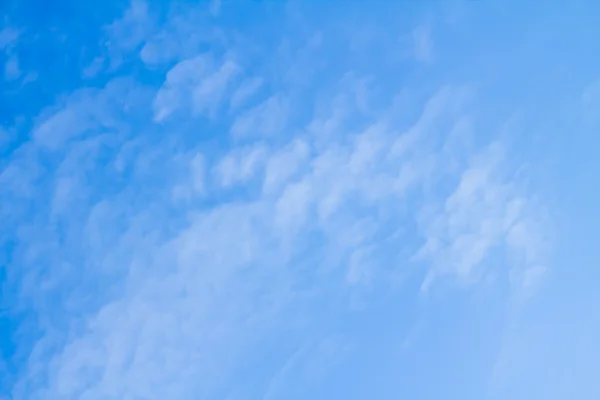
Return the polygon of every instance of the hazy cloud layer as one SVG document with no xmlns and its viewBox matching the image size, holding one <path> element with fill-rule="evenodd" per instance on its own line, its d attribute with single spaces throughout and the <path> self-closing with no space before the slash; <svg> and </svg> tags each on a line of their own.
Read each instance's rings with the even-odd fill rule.
<svg viewBox="0 0 600 400">
<path fill-rule="evenodd" d="M 4 290 L 3 299 L 13 344 L 3 364 L 7 377 L 0 387 L 9 399 L 183 399 L 416 398 L 429 392 L 410 379 L 408 371 L 398 380 L 392 371 L 428 370 L 410 352 L 421 352 L 424 365 L 438 362 L 448 367 L 458 360 L 450 341 L 488 325 L 474 309 L 478 299 L 458 300 L 479 292 L 500 327 L 484 350 L 463 344 L 465 365 L 452 373 L 431 372 L 455 398 L 495 398 L 507 388 L 515 332 L 528 299 L 537 295 L 553 266 L 551 249 L 555 242 L 554 201 L 545 201 L 542 179 L 531 166 L 543 161 L 519 133 L 537 126 L 517 116 L 529 114 L 529 104 L 498 100 L 493 72 L 453 73 L 459 56 L 472 65 L 483 62 L 464 40 L 450 46 L 447 32 L 460 32 L 455 24 L 475 24 L 469 15 L 441 10 L 424 18 L 420 12 L 392 23 L 402 6 L 381 4 L 368 12 L 356 3 L 343 11 L 297 3 L 255 5 L 233 2 L 154 4 L 136 0 L 104 23 L 91 38 L 100 50 L 80 64 L 78 77 L 37 110 L 28 108 L 25 121 L 6 113 L 0 172 Z M 19 29 L 0 30 L 0 47 L 5 54 L 4 84 L 11 85 L 34 69 L 19 63 Z M 587 126 L 596 126 L 597 84 L 587 82 L 577 96 Z M 445 381 L 469 371 L 485 373 L 462 390 Z M 448 315 L 440 330 L 426 321 L 440 321 Z M 427 351 L 429 340 L 443 349 Z M 473 318 L 471 330 L 462 319 Z"/>
</svg>

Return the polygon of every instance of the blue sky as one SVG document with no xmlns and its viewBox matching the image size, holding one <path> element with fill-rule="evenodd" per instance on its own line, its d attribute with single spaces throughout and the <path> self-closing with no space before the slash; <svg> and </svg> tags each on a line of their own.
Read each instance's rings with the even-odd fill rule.
<svg viewBox="0 0 600 400">
<path fill-rule="evenodd" d="M 600 399 L 600 312 L 600 205 L 600 54 L 597 50 L 599 5 L 594 2 L 434 1 L 159 1 L 30 1 L 2 2 L 0 28 L 0 399 L 490 399 Z"/>
</svg>

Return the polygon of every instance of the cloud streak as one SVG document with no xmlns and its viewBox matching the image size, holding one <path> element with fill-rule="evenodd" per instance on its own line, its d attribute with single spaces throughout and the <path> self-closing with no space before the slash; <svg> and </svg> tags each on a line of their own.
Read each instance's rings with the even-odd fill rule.
<svg viewBox="0 0 600 400">
<path fill-rule="evenodd" d="M 0 175 L 3 244 L 14 243 L 15 249 L 6 268 L 8 282 L 15 287 L 15 313 L 25 309 L 33 334 L 20 345 L 27 358 L 16 366 L 11 398 L 68 399 L 138 398 L 151 399 L 294 398 L 310 392 L 361 350 L 361 337 L 351 329 L 342 329 L 346 320 L 401 293 L 412 293 L 407 282 L 414 282 L 429 294 L 448 278 L 464 287 L 475 286 L 492 275 L 512 278 L 508 296 L 532 289 L 545 272 L 545 237 L 541 234 L 532 194 L 514 178 L 519 165 L 502 137 L 495 133 L 477 143 L 471 139 L 485 94 L 469 82 L 447 82 L 419 87 L 388 79 L 384 57 L 364 67 L 349 68 L 357 50 L 344 44 L 353 38 L 346 30 L 324 24 L 318 39 L 296 26 L 290 9 L 273 11 L 292 27 L 267 29 L 269 38 L 281 33 L 282 40 L 265 40 L 263 31 L 215 25 L 228 8 L 216 1 L 209 8 L 173 8 L 161 19 L 147 3 L 134 1 L 124 15 L 103 30 L 109 67 L 87 71 L 87 79 L 106 77 L 103 86 L 84 87 L 60 98 L 36 116 L 28 137 L 2 164 Z M 432 31 L 415 29 L 415 58 L 434 65 Z"/>
</svg>

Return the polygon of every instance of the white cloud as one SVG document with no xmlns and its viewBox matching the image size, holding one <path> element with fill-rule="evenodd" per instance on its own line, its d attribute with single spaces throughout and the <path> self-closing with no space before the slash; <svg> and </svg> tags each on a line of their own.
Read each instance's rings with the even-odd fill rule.
<svg viewBox="0 0 600 400">
<path fill-rule="evenodd" d="M 21 31 L 8 27 L 4 27 L 0 32 L 0 48 L 4 56 L 3 76 L 6 81 L 16 81 L 22 74 L 19 57 L 16 53 L 15 48 L 18 44 L 18 40 L 21 35 Z"/>
<path fill-rule="evenodd" d="M 206 162 L 205 158 L 202 154 L 198 153 L 193 155 L 187 164 L 188 173 L 183 173 L 184 177 L 183 182 L 177 185 L 173 189 L 173 194 L 174 200 L 189 200 L 205 194 L 207 189 L 206 176 Z"/>
<path fill-rule="evenodd" d="M 435 51 L 434 40 L 432 34 L 432 28 L 430 23 L 424 23 L 417 26 L 409 33 L 402 34 L 398 41 L 401 46 L 402 53 L 402 57 L 415 61 L 422 64 L 431 64 L 435 58 Z"/>
<path fill-rule="evenodd" d="M 419 62 L 425 63 L 429 63 L 433 61 L 434 55 L 433 40 L 431 36 L 431 28 L 427 25 L 422 25 L 414 29 L 412 35 L 414 43 L 414 55 L 415 59 Z"/>
<path fill-rule="evenodd" d="M 261 395 L 278 397 L 292 375 L 302 377 L 298 385 L 323 378 L 347 352 L 352 338 L 332 337 L 326 321 L 339 319 L 371 290 L 380 294 L 395 289 L 391 278 L 409 261 L 403 255 L 419 246 L 397 233 L 418 226 L 426 243 L 419 251 L 435 279 L 446 273 L 474 281 L 476 271 L 499 243 L 522 259 L 523 285 L 529 285 L 541 271 L 536 225 L 529 214 L 528 197 L 512 184 L 504 166 L 510 162 L 495 144 L 476 154 L 454 154 L 473 108 L 468 88 L 445 85 L 423 102 L 420 114 L 409 118 L 394 100 L 401 87 L 381 99 L 382 109 L 374 109 L 366 82 L 387 86 L 386 78 L 342 75 L 336 90 L 318 87 L 308 94 L 273 84 L 268 74 L 254 74 L 234 89 L 236 77 L 251 75 L 247 60 L 218 50 L 223 41 L 215 40 L 215 49 L 199 54 L 199 43 L 212 37 L 188 15 L 175 14 L 148 41 L 145 22 L 123 46 L 129 48 L 142 47 L 141 60 L 151 66 L 174 62 L 154 98 L 148 89 L 132 81 L 115 80 L 102 89 L 79 90 L 57 107 L 43 112 L 32 134 L 33 141 L 22 147 L 0 176 L 0 183 L 13 197 L 2 197 L 2 213 L 19 239 L 19 298 L 39 319 L 40 336 L 13 398 L 61 399 L 144 398 L 223 398 L 240 393 L 231 388 L 243 369 L 254 378 L 253 362 L 263 358 L 260 349 L 281 341 L 292 354 L 288 361 L 273 360 L 275 376 L 256 375 Z M 111 26 L 116 38 L 124 35 L 126 24 L 148 19 L 148 8 L 136 2 L 123 20 Z M 24 216 L 19 222 L 12 205 L 29 202 Z M 261 88 L 260 101 L 244 109 Z M 228 114 L 218 112 L 222 104 L 229 104 Z M 272 69 L 284 68 L 273 59 Z M 30 199 L 44 199 L 44 206 Z M 197 115 L 209 116 L 198 123 Z"/>
<path fill-rule="evenodd" d="M 16 42 L 20 35 L 19 31 L 13 28 L 9 27 L 4 27 L 0 32 L 0 49 L 4 49 L 10 46 Z"/>
<path fill-rule="evenodd" d="M 270 97 L 258 105 L 244 112 L 235 119 L 231 128 L 231 133 L 234 138 L 248 138 L 264 136 L 272 136 L 283 132 L 287 122 L 289 111 L 289 106 L 287 100 L 279 94 Z"/>
<path fill-rule="evenodd" d="M 204 178 L 205 172 L 205 161 L 203 156 L 197 153 L 193 158 L 190 163 L 191 176 L 192 180 L 192 188 L 197 192 L 202 192 L 205 188 Z"/>
<path fill-rule="evenodd" d="M 198 55 L 196 57 L 182 61 L 177 64 L 167 73 L 165 82 L 157 94 L 154 103 L 154 117 L 155 121 L 162 121 L 183 105 L 186 100 L 185 97 L 198 83 L 207 73 L 210 69 L 210 62 L 205 55 Z"/>
<path fill-rule="evenodd" d="M 495 247 L 506 246 L 509 251 L 515 251 L 524 256 L 524 265 L 513 265 L 508 269 L 522 267 L 526 275 L 515 283 L 517 291 L 524 285 L 531 286 L 534 275 L 527 271 L 541 271 L 542 248 L 534 244 L 540 240 L 541 232 L 524 229 L 534 215 L 530 215 L 527 203 L 528 199 L 519 194 L 517 185 L 511 182 L 511 176 L 507 175 L 503 149 L 499 144 L 495 143 L 472 158 L 467 169 L 463 172 L 454 190 L 437 209 L 422 221 L 421 225 L 426 238 L 426 243 L 417 254 L 417 258 L 430 258 L 434 264 L 422 287 L 426 291 L 437 276 L 447 274 L 455 274 L 464 282 L 477 281 L 486 271 L 485 263 Z"/>
<path fill-rule="evenodd" d="M 226 60 L 220 68 L 197 85 L 193 92 L 193 108 L 195 113 L 200 114 L 206 112 L 213 117 L 216 111 L 216 107 L 223 99 L 224 93 L 227 88 L 229 83 L 239 72 L 239 68 L 233 61 Z"/>
<path fill-rule="evenodd" d="M 214 170 L 217 179 L 220 186 L 227 188 L 237 184 L 246 182 L 257 174 L 258 170 L 264 163 L 267 152 L 267 149 L 261 145 L 256 145 L 251 147 L 238 149 L 228 154 L 219 161 Z"/>
<path fill-rule="evenodd" d="M 121 18 L 115 21 L 106 28 L 106 39 L 104 43 L 108 50 L 111 63 L 111 68 L 116 68 L 121 64 L 125 55 L 141 46 L 152 31 L 154 23 L 151 17 L 148 5 L 144 0 L 131 0 L 130 5 Z"/>
<path fill-rule="evenodd" d="M 82 72 L 82 76 L 85 78 L 90 78 L 95 76 L 104 68 L 106 61 L 107 60 L 103 57 L 101 56 L 97 56 L 86 68 L 84 68 Z"/>
<path fill-rule="evenodd" d="M 231 97 L 230 106 L 232 110 L 237 110 L 241 106 L 258 91 L 261 86 L 263 85 L 264 81 L 263 79 L 259 77 L 249 79 L 245 80 L 235 91 Z"/>
<path fill-rule="evenodd" d="M 297 182 L 291 183 L 287 185 L 278 199 L 275 205 L 275 224 L 280 234 L 284 236 L 284 232 L 290 232 L 294 233 L 306 226 L 310 219 L 308 215 L 312 201 L 315 196 L 314 189 L 310 184 L 308 180 L 304 179 Z"/>
<path fill-rule="evenodd" d="M 283 148 L 278 152 L 271 155 L 266 163 L 263 190 L 265 193 L 269 193 L 280 188 L 282 184 L 294 177 L 306 164 L 310 155 L 310 148 L 308 143 L 304 140 L 295 140 L 287 146 Z"/>
<path fill-rule="evenodd" d="M 224 95 L 231 81 L 239 72 L 239 68 L 232 60 L 224 60 L 220 66 L 216 67 L 210 56 L 200 55 L 180 62 L 167 73 L 166 81 L 157 94 L 154 103 L 155 120 L 158 122 L 162 121 L 179 109 L 189 107 L 194 114 L 214 117 L 220 104 L 225 100 Z"/>
<path fill-rule="evenodd" d="M 206 4 L 200 5 L 196 4 L 180 5 L 172 8 L 170 16 L 163 25 L 154 30 L 145 41 L 140 52 L 140 59 L 149 67 L 154 68 L 193 57 L 198 55 L 200 49 L 209 44 L 214 50 L 219 49 L 226 51 L 231 50 L 229 39 L 220 27 L 215 26 L 214 15 L 210 13 L 210 6 L 206 9 Z"/>
<path fill-rule="evenodd" d="M 51 109 L 43 114 L 44 116 L 33 132 L 33 137 L 37 145 L 50 149 L 57 149 L 63 146 L 70 140 L 79 138 L 89 132 L 96 132 L 101 129 L 107 131 L 121 127 L 123 117 L 136 111 L 145 101 L 145 89 L 134 85 L 129 79 L 115 79 L 102 90 L 94 89 L 83 89 L 73 94 L 68 101 L 57 110 Z M 116 114 L 113 108 L 120 108 Z"/>
<path fill-rule="evenodd" d="M 78 135 L 88 127 L 85 116 L 71 109 L 66 109 L 58 112 L 42 123 L 34 133 L 34 137 L 39 144 L 50 147 L 56 145 L 60 146 L 66 139 Z"/>
<path fill-rule="evenodd" d="M 50 359 L 33 357 L 31 361 L 32 372 L 37 367 L 49 381 L 38 386 L 41 398 L 71 397 L 86 398 L 141 396 L 176 398 L 214 394 L 224 389 L 240 362 L 250 354 L 250 350 L 283 333 L 296 317 L 286 315 L 291 308 L 311 309 L 313 301 L 343 311 L 344 304 L 328 298 L 326 281 L 337 282 L 341 296 L 356 287 L 385 289 L 386 271 L 378 267 L 393 257 L 399 243 L 387 239 L 408 216 L 399 204 L 411 186 L 397 184 L 404 170 L 422 155 L 420 144 L 433 125 L 424 119 L 441 117 L 445 112 L 439 101 L 432 101 L 414 127 L 401 135 L 382 119 L 356 134 L 335 128 L 327 145 L 311 146 L 318 138 L 309 133 L 304 137 L 291 138 L 285 147 L 272 151 L 260 144 L 234 149 L 211 166 L 193 153 L 182 158 L 188 171 L 164 184 L 166 189 L 211 190 L 202 179 L 206 168 L 213 168 L 221 186 L 245 184 L 250 178 L 257 179 L 258 197 L 241 197 L 228 204 L 198 209 L 190 205 L 180 217 L 163 213 L 162 198 L 132 197 L 142 208 L 127 217 L 128 199 L 106 204 L 100 218 L 89 211 L 86 240 L 96 244 L 89 257 L 102 255 L 107 271 L 124 278 L 119 291 L 105 291 L 105 301 L 86 311 L 85 324 L 67 323 L 68 343 L 55 346 Z M 121 99 L 112 95 L 110 84 L 102 93 L 86 92 L 87 98 L 77 97 L 81 104 L 99 105 L 92 115 L 100 115 L 110 121 Z M 83 205 L 79 199 L 84 181 L 70 181 L 67 191 L 55 189 L 61 203 L 74 210 Z M 310 270 L 297 269 L 304 261 L 303 244 L 319 231 L 321 242 L 310 250 L 324 265 L 315 265 Z M 159 160 L 172 154 L 163 142 L 148 142 L 142 156 L 151 150 Z M 308 299 L 291 290 L 295 282 L 305 280 L 305 273 L 315 280 L 307 287 Z M 89 119 L 69 121 L 73 130 L 101 129 L 102 125 L 89 124 Z M 149 174 L 172 169 L 168 163 L 149 162 Z M 122 217 L 127 230 L 112 235 L 114 222 Z M 404 138 L 417 132 L 424 137 L 413 139 L 411 146 Z M 55 146 L 65 146 L 68 142 L 54 138 Z M 86 263 L 98 264 L 98 259 L 84 257 Z M 71 284 L 70 280 L 57 280 L 57 286 Z M 190 376 L 205 376 L 207 381 L 199 382 Z M 419 171 L 418 162 L 407 171 Z M 83 109 L 78 105 L 68 102 L 73 109 Z M 364 221 L 365 209 L 372 216 Z M 52 367 L 48 371 L 38 362 Z M 450 103 L 454 96 L 446 94 Z"/>
<path fill-rule="evenodd" d="M 21 74 L 21 70 L 20 70 L 18 58 L 14 55 L 13 55 L 6 61 L 4 69 L 4 75 L 5 79 L 11 81 L 17 79 Z"/>
</svg>

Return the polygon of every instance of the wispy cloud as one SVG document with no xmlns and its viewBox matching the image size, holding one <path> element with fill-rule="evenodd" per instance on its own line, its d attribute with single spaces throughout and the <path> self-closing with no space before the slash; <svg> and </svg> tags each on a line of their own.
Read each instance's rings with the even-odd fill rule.
<svg viewBox="0 0 600 400">
<path fill-rule="evenodd" d="M 354 133 L 343 128 L 345 119 L 352 118 L 352 104 L 324 143 L 318 130 L 297 135 L 280 149 L 258 143 L 251 147 L 233 148 L 214 161 L 214 167 L 204 164 L 215 156 L 191 159 L 187 181 L 163 174 L 178 157 L 163 145 L 169 138 L 144 143 L 138 157 L 156 154 L 138 184 L 150 183 L 181 196 L 208 190 L 208 201 L 218 201 L 216 187 L 207 186 L 205 171 L 214 169 L 215 184 L 228 189 L 247 188 L 227 204 L 196 208 L 188 205 L 181 214 L 168 214 L 170 200 L 153 190 L 143 191 L 126 202 L 140 206 L 131 217 L 123 195 L 103 201 L 108 214 L 128 218 L 120 223 L 131 227 L 106 242 L 95 240 L 93 245 L 105 249 L 106 270 L 95 271 L 110 283 L 113 277 L 123 277 L 114 294 L 86 311 L 86 323 L 80 326 L 68 323 L 69 340 L 57 346 L 49 359 L 33 357 L 31 367 L 47 378 L 39 387 L 39 396 L 120 397 L 127 395 L 170 397 L 208 396 L 223 389 L 249 351 L 297 324 L 315 324 L 310 309 L 319 302 L 326 312 L 341 312 L 352 304 L 341 301 L 359 287 L 386 289 L 386 277 L 394 273 L 397 247 L 393 234 L 412 219 L 408 208 L 399 206 L 411 192 L 421 198 L 423 185 L 434 181 L 443 168 L 440 150 L 435 143 L 436 130 L 461 115 L 446 106 L 455 103 L 457 93 L 444 89 L 428 102 L 421 116 L 405 133 L 386 120 L 395 114 L 393 108 Z M 453 260 L 449 271 L 464 277 L 487 255 L 500 232 L 515 223 L 509 209 L 516 207 L 493 176 L 493 157 L 481 156 L 490 166 L 476 161 L 463 172 L 457 187 L 425 233 L 428 243 L 446 239 L 452 244 L 426 253 L 434 257 L 433 275 L 441 271 L 441 259 Z M 112 84 L 100 91 L 80 94 L 39 126 L 34 137 L 42 148 L 69 149 L 70 156 L 62 162 L 52 190 L 54 219 L 63 214 L 72 225 L 70 230 L 89 225 L 89 200 L 94 204 L 93 190 L 72 172 L 70 158 L 96 152 L 109 138 L 69 145 L 70 141 L 105 129 L 127 131 L 126 120 L 122 122 L 123 86 Z M 281 109 L 269 107 L 276 95 L 269 95 L 260 107 L 242 111 L 239 118 L 254 118 L 240 130 L 239 119 L 232 122 L 231 136 L 251 139 L 265 133 L 278 134 L 286 125 L 272 122 L 282 120 Z M 60 293 L 84 271 L 70 272 L 69 267 L 55 288 Z M 91 266 L 101 261 L 88 251 L 78 259 Z M 101 224 L 95 223 L 95 237 L 105 238 L 106 216 Z M 64 214 L 80 208 L 84 226 Z M 185 79 L 202 79 L 203 70 L 191 69 Z M 210 383 L 199 384 L 190 376 L 210 376 Z M 167 76 L 167 85 L 180 83 L 171 70 Z M 303 266 L 310 258 L 308 252 L 318 255 L 315 265 Z M 157 177 L 150 179 L 161 159 L 164 163 Z M 144 158 L 127 162 L 135 169 Z M 164 86 L 153 103 L 165 98 Z M 289 311 L 299 307 L 301 314 L 286 316 Z M 108 171 L 112 187 L 118 175 Z M 512 235 L 520 243 L 525 230 Z M 49 362 L 53 370 L 46 370 L 41 366 Z M 338 291 L 332 298 L 329 290 Z M 165 101 L 164 106 L 178 103 Z"/>
<path fill-rule="evenodd" d="M 433 61 L 434 56 L 433 52 L 434 50 L 432 37 L 430 31 L 430 25 L 422 25 L 414 29 L 412 35 L 414 43 L 414 55 L 416 60 L 425 63 L 429 63 Z"/>
<path fill-rule="evenodd" d="M 0 32 L 0 49 L 5 49 L 10 46 L 14 44 L 18 38 L 19 38 L 20 34 L 18 30 L 10 27 L 4 27 Z"/>
<path fill-rule="evenodd" d="M 354 33 L 333 23 L 313 29 L 297 28 L 288 8 L 260 8 L 260 18 L 269 17 L 274 26 L 216 25 L 232 5 L 174 6 L 165 14 L 145 2 L 134 1 L 127 11 L 104 29 L 105 52 L 82 74 L 107 82 L 97 87 L 85 87 L 61 97 L 33 118 L 25 141 L 0 165 L 2 241 L 16 247 L 7 266 L 8 283 L 16 288 L 15 310 L 26 310 L 34 333 L 22 346 L 28 357 L 17 369 L 11 398 L 69 399 L 136 398 L 180 399 L 197 398 L 297 398 L 343 367 L 350 355 L 360 351 L 369 319 L 362 314 L 395 300 L 385 314 L 403 317 L 408 305 L 396 299 L 434 291 L 445 278 L 471 288 L 492 275 L 513 281 L 506 298 L 525 291 L 530 294 L 545 272 L 547 239 L 538 209 L 542 202 L 516 178 L 520 165 L 507 141 L 494 132 L 478 135 L 487 113 L 482 85 L 445 78 L 419 85 L 391 78 L 404 67 L 405 59 L 390 67 L 388 56 L 361 63 L 350 43 Z M 439 62 L 434 50 L 434 29 L 428 25 L 416 29 L 411 37 L 414 58 L 421 63 Z"/>
<path fill-rule="evenodd" d="M 236 110 L 253 95 L 259 90 L 264 81 L 262 78 L 255 77 L 247 80 L 242 83 L 235 91 L 231 99 L 230 104 L 232 110 Z"/>
<path fill-rule="evenodd" d="M 4 74 L 4 78 L 7 80 L 13 80 L 17 79 L 20 75 L 21 73 L 19 65 L 19 62 L 17 57 L 13 55 L 9 58 L 5 64 Z"/>
<path fill-rule="evenodd" d="M 427 290 L 437 274 L 454 273 L 465 283 L 478 279 L 486 273 L 485 264 L 493 249 L 499 246 L 507 246 L 508 250 L 519 253 L 524 260 L 524 265 L 518 265 L 523 270 L 515 284 L 519 286 L 532 287 L 542 270 L 543 247 L 537 244 L 542 238 L 542 233 L 537 231 L 530 223 L 530 219 L 535 218 L 531 211 L 527 198 L 522 196 L 515 187 L 513 180 L 503 164 L 505 157 L 505 152 L 500 144 L 494 143 L 472 158 L 467 168 L 461 175 L 456 187 L 436 210 L 427 212 L 423 224 L 427 242 L 418 252 L 417 257 L 430 257 L 434 259 L 434 266 L 424 283 L 423 289 Z M 516 267 L 514 262 L 507 261 L 507 266 Z"/>
</svg>

